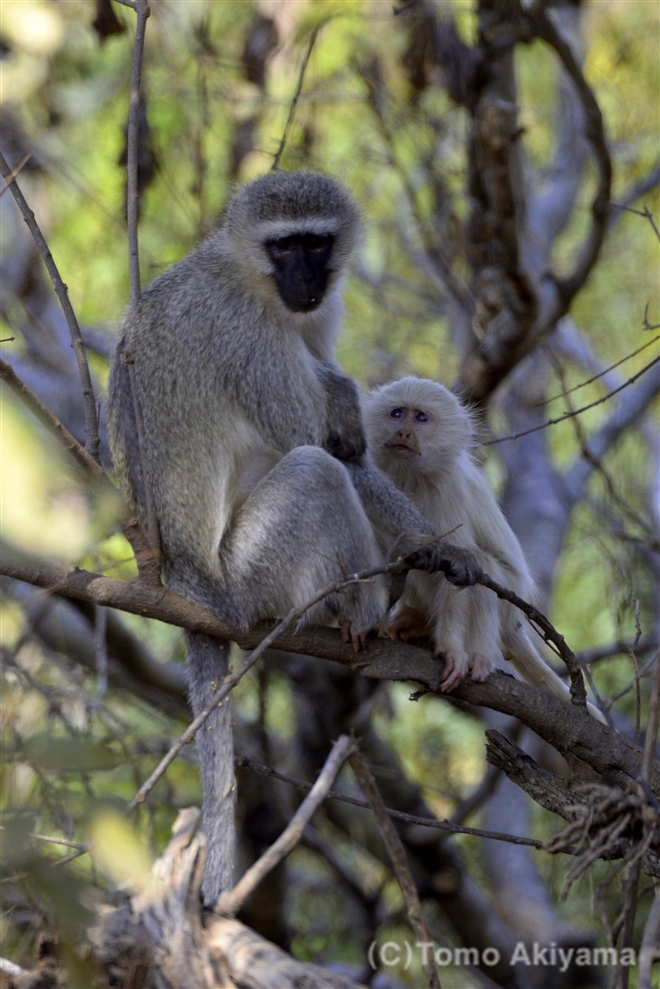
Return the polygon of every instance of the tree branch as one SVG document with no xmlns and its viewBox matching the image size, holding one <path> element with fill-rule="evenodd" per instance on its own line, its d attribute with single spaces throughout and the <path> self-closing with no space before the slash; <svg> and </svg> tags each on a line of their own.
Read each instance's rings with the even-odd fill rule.
<svg viewBox="0 0 660 989">
<path fill-rule="evenodd" d="M 612 166 L 600 108 L 569 45 L 563 39 L 543 8 L 534 12 L 532 18 L 536 34 L 555 50 L 564 68 L 573 82 L 582 104 L 585 116 L 585 134 L 593 149 L 598 173 L 598 185 L 591 209 L 592 219 L 591 228 L 579 252 L 574 271 L 567 278 L 555 279 L 563 305 L 563 313 L 568 309 L 572 300 L 585 283 L 598 257 L 607 230 L 611 192 Z"/>
<path fill-rule="evenodd" d="M 584 761 L 598 772 L 608 774 L 628 785 L 632 779 L 638 782 L 642 754 L 637 748 L 573 705 L 500 672 L 494 672 L 484 683 L 466 682 L 454 689 L 452 697 L 517 717 L 565 756 Z M 206 610 L 164 589 L 108 578 L 57 562 L 31 558 L 5 547 L 2 556 L 2 571 L 9 576 L 46 588 L 63 596 L 100 604 L 148 617 L 224 640 L 236 641 L 242 648 L 253 649 L 273 627 L 261 625 L 247 632 L 234 629 Z M 382 639 L 370 639 L 367 651 L 357 655 L 351 646 L 343 642 L 337 630 L 318 627 L 309 627 L 294 633 L 287 631 L 277 637 L 277 647 L 290 652 L 306 654 L 341 663 L 362 676 L 381 680 L 416 681 L 427 691 L 440 694 L 444 668 L 423 649 Z M 656 764 L 653 768 L 653 788 L 660 792 L 660 769 Z"/>
<path fill-rule="evenodd" d="M 92 459 L 98 463 L 100 442 L 97 411 L 93 387 L 81 331 L 68 295 L 67 287 L 64 283 L 45 239 L 37 223 L 34 213 L 29 207 L 4 156 L 0 152 L 0 171 L 8 186 L 32 235 L 49 274 L 63 311 L 69 330 L 73 349 L 76 357 L 81 384 L 85 410 L 85 431 L 86 439 L 85 448 Z"/>
<path fill-rule="evenodd" d="M 129 115 L 127 133 L 127 215 L 129 250 L 129 262 L 132 306 L 136 307 L 139 301 L 141 291 L 138 240 L 138 155 L 141 75 L 147 19 L 151 15 L 147 0 L 136 0 L 131 5 L 136 12 L 137 17 L 132 66 Z"/>
<path fill-rule="evenodd" d="M 348 756 L 349 763 L 366 798 L 374 815 L 379 832 L 390 857 L 402 893 L 410 925 L 420 945 L 431 946 L 431 941 L 424 918 L 421 902 L 411 874 L 402 842 L 389 817 L 382 797 L 371 773 L 359 752 L 355 751 Z M 430 960 L 425 949 L 422 955 L 422 965 L 429 989 L 442 989 L 432 955 Z"/>
<path fill-rule="evenodd" d="M 318 808 L 324 801 L 344 763 L 354 747 L 354 742 L 346 735 L 342 735 L 335 743 L 316 781 L 282 833 L 269 849 L 247 870 L 233 889 L 222 893 L 213 907 L 213 912 L 220 915 L 234 916 L 240 909 L 259 883 L 282 859 L 288 855 L 300 840 L 305 828 Z"/>
</svg>

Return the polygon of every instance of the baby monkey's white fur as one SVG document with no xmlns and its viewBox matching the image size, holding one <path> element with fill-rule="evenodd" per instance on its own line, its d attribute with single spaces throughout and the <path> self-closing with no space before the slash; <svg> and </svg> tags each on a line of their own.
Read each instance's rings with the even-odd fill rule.
<svg viewBox="0 0 660 989">
<path fill-rule="evenodd" d="M 365 423 L 370 453 L 378 467 L 389 475 L 439 534 L 448 536 L 452 542 L 474 552 L 484 572 L 531 603 L 535 598 L 535 585 L 518 540 L 503 515 L 473 454 L 474 426 L 471 414 L 448 389 L 430 380 L 406 377 L 372 393 L 365 402 Z M 442 689 L 449 692 L 471 672 L 472 679 L 481 681 L 505 655 L 526 681 L 567 699 L 568 689 L 543 660 L 533 640 L 533 634 L 522 613 L 484 587 L 455 588 L 441 575 L 410 571 L 404 592 L 388 617 L 388 629 L 392 637 L 401 641 L 430 633 L 437 654 L 444 654 L 446 665 Z"/>
</svg>

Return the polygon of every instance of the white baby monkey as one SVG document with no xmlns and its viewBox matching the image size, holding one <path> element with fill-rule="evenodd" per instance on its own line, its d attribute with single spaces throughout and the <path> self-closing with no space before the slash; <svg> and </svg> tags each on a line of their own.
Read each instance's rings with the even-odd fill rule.
<svg viewBox="0 0 660 989">
<path fill-rule="evenodd" d="M 447 536 L 455 544 L 473 552 L 484 572 L 530 603 L 535 599 L 535 586 L 519 542 L 495 500 L 483 472 L 473 457 L 474 426 L 471 414 L 449 390 L 434 381 L 407 376 L 372 393 L 365 402 L 365 425 L 370 453 L 377 466 L 404 492 L 437 533 Z M 448 692 L 464 680 L 469 671 L 474 681 L 481 681 L 506 656 L 527 682 L 550 691 L 565 699 L 569 697 L 568 688 L 545 663 L 534 642 L 533 633 L 521 612 L 480 585 L 462 589 L 451 585 L 443 575 L 409 571 L 403 594 L 387 617 L 389 635 L 399 641 L 430 634 L 437 654 L 443 654 L 446 666 L 441 690 Z"/>
</svg>

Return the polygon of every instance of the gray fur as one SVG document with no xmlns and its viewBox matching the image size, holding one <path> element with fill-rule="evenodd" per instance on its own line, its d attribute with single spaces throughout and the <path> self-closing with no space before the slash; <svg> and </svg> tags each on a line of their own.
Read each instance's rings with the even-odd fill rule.
<svg viewBox="0 0 660 989">
<path fill-rule="evenodd" d="M 339 371 L 334 359 L 334 344 L 342 309 L 342 275 L 359 231 L 359 213 L 342 186 L 329 178 L 306 172 L 269 174 L 241 190 L 229 206 L 223 228 L 147 287 L 135 312 L 129 311 L 121 331 L 109 384 L 108 419 L 116 473 L 147 529 L 149 499 L 159 524 L 167 586 L 215 612 L 233 625 L 248 627 L 261 619 L 280 616 L 344 574 L 378 564 L 382 558 L 371 526 L 345 466 L 322 448 L 326 444 L 339 458 L 359 458 L 365 447 L 356 386 Z M 230 706 L 228 702 L 199 733 L 208 854 L 202 892 L 209 903 L 232 882 L 234 790 Z M 319 307 L 308 314 L 289 312 L 277 294 L 264 241 L 303 231 L 331 232 L 335 238 L 328 289 Z M 358 585 L 316 607 L 306 620 L 341 619 L 362 635 L 377 624 L 388 606 L 383 580 Z M 228 667 L 222 644 L 200 636 L 187 636 L 191 704 L 196 714 L 208 704 Z M 125 360 L 130 355 L 144 443 L 140 452 L 131 385 Z"/>
</svg>

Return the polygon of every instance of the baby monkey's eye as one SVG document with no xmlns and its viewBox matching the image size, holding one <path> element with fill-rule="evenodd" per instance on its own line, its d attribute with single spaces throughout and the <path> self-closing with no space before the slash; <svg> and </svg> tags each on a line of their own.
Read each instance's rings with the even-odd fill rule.
<svg viewBox="0 0 660 989">
<path fill-rule="evenodd" d="M 405 410 L 401 408 L 395 408 L 389 412 L 389 417 L 393 419 L 399 419 L 403 418 L 405 414 Z"/>
<path fill-rule="evenodd" d="M 425 423 L 429 421 L 429 416 L 424 412 L 420 410 L 417 410 L 414 415 L 414 420 L 417 422 Z"/>
</svg>

